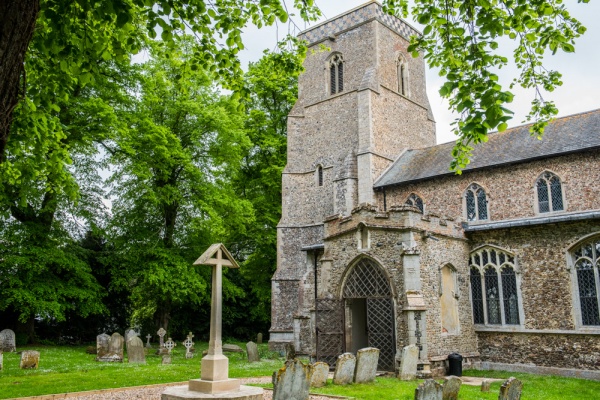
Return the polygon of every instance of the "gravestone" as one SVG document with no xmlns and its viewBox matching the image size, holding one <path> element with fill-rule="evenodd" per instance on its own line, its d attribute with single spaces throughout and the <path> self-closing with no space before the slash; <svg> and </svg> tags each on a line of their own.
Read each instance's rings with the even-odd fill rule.
<svg viewBox="0 0 600 400">
<path fill-rule="evenodd" d="M 104 356 L 98 358 L 99 361 L 108 362 L 123 362 L 123 354 L 124 340 L 123 336 L 118 333 L 115 333 L 109 338 L 108 351 Z"/>
<path fill-rule="evenodd" d="M 244 351 L 242 348 L 236 345 L 230 344 L 225 344 L 223 345 L 222 346 L 222 352 L 238 352 L 243 353 Z"/>
<path fill-rule="evenodd" d="M 355 356 L 351 353 L 344 353 L 338 357 L 334 374 L 333 382 L 334 384 L 343 385 L 348 384 L 353 382 L 356 360 Z"/>
<path fill-rule="evenodd" d="M 40 354 L 38 351 L 29 350 L 21 352 L 20 367 L 22 369 L 37 369 L 39 364 Z"/>
<path fill-rule="evenodd" d="M 521 398 L 522 388 L 523 385 L 521 381 L 513 377 L 511 377 L 503 383 L 500 389 L 498 400 L 518 400 Z"/>
<path fill-rule="evenodd" d="M 296 351 L 293 343 L 287 343 L 285 346 L 286 356 L 286 360 L 294 360 L 296 357 Z"/>
<path fill-rule="evenodd" d="M 257 344 L 262 344 L 263 342 L 263 337 L 262 333 L 258 333 L 257 336 Z"/>
<path fill-rule="evenodd" d="M 164 348 L 166 348 L 169 355 L 170 355 L 173 348 L 176 347 L 177 344 L 169 337 L 167 341 L 167 342 L 164 343 Z"/>
<path fill-rule="evenodd" d="M 5 329 L 0 332 L 0 351 L 5 352 L 16 352 L 16 345 L 15 332 L 10 329 Z"/>
<path fill-rule="evenodd" d="M 253 343 L 255 342 L 249 341 L 246 345 L 248 360 L 250 362 L 256 362 L 260 361 L 260 356 L 259 356 L 257 344 Z"/>
<path fill-rule="evenodd" d="M 150 348 L 152 347 L 150 343 L 150 340 L 152 336 L 149 333 L 146 337 L 147 339 L 146 348 Z"/>
<path fill-rule="evenodd" d="M 399 378 L 402 380 L 412 380 L 416 379 L 417 367 L 418 360 L 419 354 L 419 349 L 416 345 L 412 344 L 403 348 L 401 361 Z"/>
<path fill-rule="evenodd" d="M 109 350 L 109 346 L 110 336 L 105 333 L 104 333 L 97 336 L 96 356 L 96 361 L 98 361 L 107 354 L 108 354 Z"/>
<path fill-rule="evenodd" d="M 172 358 L 171 354 L 166 354 L 162 356 L 162 363 L 163 365 L 167 365 L 172 363 Z"/>
<path fill-rule="evenodd" d="M 166 331 L 162 327 L 157 331 L 157 335 L 159 336 L 159 347 L 156 353 L 158 355 L 163 355 L 168 354 L 168 350 L 164 347 L 164 336 L 166 335 Z"/>
<path fill-rule="evenodd" d="M 194 344 L 193 340 L 192 340 L 194 336 L 190 331 L 186 339 L 183 343 L 184 347 L 186 348 L 186 352 L 185 355 L 186 359 L 193 358 L 193 354 L 192 350 L 191 350 Z"/>
<path fill-rule="evenodd" d="M 312 365 L 313 372 L 311 379 L 311 387 L 320 387 L 325 386 L 328 377 L 329 371 L 329 365 L 324 362 L 317 362 Z"/>
<path fill-rule="evenodd" d="M 356 358 L 356 365 L 354 373 L 354 383 L 365 383 L 374 381 L 376 374 L 380 350 L 376 348 L 370 347 L 358 350 Z"/>
<path fill-rule="evenodd" d="M 490 391 L 491 381 L 486 379 L 484 379 L 481 383 L 481 392 L 488 392 Z"/>
<path fill-rule="evenodd" d="M 433 379 L 427 379 L 424 383 L 420 384 L 415 390 L 415 400 L 442 400 L 443 396 L 443 387 Z"/>
<path fill-rule="evenodd" d="M 145 356 L 144 345 L 142 341 L 139 337 L 133 336 L 127 343 L 127 347 L 128 363 L 146 363 Z"/>
<path fill-rule="evenodd" d="M 461 379 L 455 376 L 449 376 L 444 379 L 443 389 L 443 393 L 442 400 L 457 400 L 459 391 L 462 383 Z"/>
<path fill-rule="evenodd" d="M 124 340 L 125 338 L 125 343 L 129 342 L 130 339 L 134 337 L 138 336 L 138 335 L 134 329 L 130 329 L 125 332 Z"/>
<path fill-rule="evenodd" d="M 312 367 L 309 365 L 305 365 L 299 360 L 287 360 L 284 367 L 273 373 L 272 381 L 273 383 L 273 400 L 309 400 L 309 392 L 312 373 Z"/>
</svg>

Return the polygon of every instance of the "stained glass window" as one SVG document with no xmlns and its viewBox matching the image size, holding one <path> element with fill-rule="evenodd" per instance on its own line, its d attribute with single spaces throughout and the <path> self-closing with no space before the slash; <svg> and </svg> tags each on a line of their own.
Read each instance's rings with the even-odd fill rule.
<svg viewBox="0 0 600 400">
<path fill-rule="evenodd" d="M 467 190 L 465 194 L 467 219 L 468 221 L 487 220 L 488 218 L 488 205 L 486 193 L 484 189 L 480 186 L 476 184 L 471 184 Z"/>
<path fill-rule="evenodd" d="M 575 268 L 581 318 L 582 325 L 587 325 L 596 326 L 600 325 L 600 300 L 598 290 L 600 283 L 599 275 L 600 261 L 600 238 L 598 237 L 590 241 L 586 242 L 579 246 L 573 251 L 573 255 Z"/>
</svg>

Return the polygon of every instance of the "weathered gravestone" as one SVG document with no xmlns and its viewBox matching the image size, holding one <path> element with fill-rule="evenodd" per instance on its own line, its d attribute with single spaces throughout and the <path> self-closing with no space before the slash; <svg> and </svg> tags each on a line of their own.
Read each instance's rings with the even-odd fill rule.
<svg viewBox="0 0 600 400">
<path fill-rule="evenodd" d="M 313 371 L 311 379 L 311 387 L 320 387 L 325 386 L 328 377 L 329 371 L 329 365 L 324 362 L 317 362 L 311 365 Z"/>
<path fill-rule="evenodd" d="M 22 369 L 37 369 L 39 364 L 40 354 L 38 351 L 29 350 L 21 352 L 20 367 Z"/>
<path fill-rule="evenodd" d="M 194 344 L 193 339 L 194 335 L 190 331 L 186 339 L 183 343 L 183 344 L 186 349 L 186 351 L 185 355 L 186 359 L 193 358 L 193 355 L 192 348 Z"/>
<path fill-rule="evenodd" d="M 152 347 L 150 343 L 150 339 L 152 338 L 152 335 L 148 334 L 146 337 L 147 339 L 146 348 L 150 348 Z"/>
<path fill-rule="evenodd" d="M 128 343 L 131 338 L 135 337 L 139 336 L 138 335 L 134 329 L 130 329 L 125 332 L 124 340 L 125 338 L 125 343 Z"/>
<path fill-rule="evenodd" d="M 309 365 L 305 365 L 299 360 L 287 360 L 284 367 L 273 373 L 272 381 L 273 383 L 273 400 L 309 400 L 309 395 L 310 384 L 312 373 L 312 367 Z"/>
<path fill-rule="evenodd" d="M 12 352 L 16 351 L 16 345 L 15 332 L 10 329 L 5 329 L 0 332 L 0 351 L 7 352 Z"/>
<path fill-rule="evenodd" d="M 424 383 L 420 384 L 415 390 L 415 400 L 442 400 L 443 396 L 443 387 L 433 379 L 427 379 Z"/>
<path fill-rule="evenodd" d="M 459 391 L 462 383 L 461 379 L 455 376 L 449 376 L 444 379 L 443 389 L 443 393 L 442 400 L 457 400 Z"/>
<path fill-rule="evenodd" d="M 285 344 L 286 360 L 294 360 L 296 357 L 296 352 L 294 344 L 290 343 Z"/>
<path fill-rule="evenodd" d="M 243 353 L 244 351 L 242 348 L 236 345 L 232 344 L 225 344 L 223 345 L 222 346 L 222 352 L 236 352 Z"/>
<path fill-rule="evenodd" d="M 403 347 L 401 361 L 399 378 L 402 380 L 412 380 L 416 379 L 417 368 L 419 353 L 419 349 L 415 344 Z"/>
<path fill-rule="evenodd" d="M 256 362 L 260 361 L 260 356 L 259 356 L 257 344 L 253 343 L 255 342 L 249 341 L 246 345 L 248 360 L 250 362 Z"/>
<path fill-rule="evenodd" d="M 358 350 L 356 358 L 356 365 L 354 373 L 354 383 L 365 383 L 374 381 L 376 374 L 380 350 L 376 348 L 370 347 Z"/>
<path fill-rule="evenodd" d="M 355 356 L 351 353 L 344 353 L 338 357 L 334 374 L 333 382 L 334 384 L 343 385 L 348 384 L 353 382 L 356 360 Z"/>
<path fill-rule="evenodd" d="M 262 333 L 258 333 L 257 336 L 257 344 L 262 344 L 263 342 L 263 337 Z"/>
<path fill-rule="evenodd" d="M 490 390 L 491 385 L 491 381 L 486 379 L 484 379 L 481 383 L 481 392 L 489 392 Z"/>
<path fill-rule="evenodd" d="M 164 354 L 162 357 L 162 363 L 163 365 L 167 365 L 172 363 L 172 358 L 171 354 Z"/>
<path fill-rule="evenodd" d="M 498 400 L 518 400 L 521 398 L 522 388 L 523 385 L 521 381 L 513 377 L 511 377 L 503 383 L 500 389 Z"/>
<path fill-rule="evenodd" d="M 0 372 L 3 368 L 3 353 L 0 349 Z"/>
<path fill-rule="evenodd" d="M 164 337 L 166 334 L 166 330 L 161 327 L 157 332 L 157 334 L 159 337 L 159 347 L 156 353 L 158 355 L 164 355 L 168 353 L 168 350 L 164 348 Z"/>
<path fill-rule="evenodd" d="M 142 341 L 139 337 L 133 336 L 127 343 L 127 347 L 128 363 L 146 363 L 145 356 L 144 345 Z"/>
<path fill-rule="evenodd" d="M 105 333 L 104 333 L 97 336 L 97 337 L 96 356 L 97 354 L 96 360 L 99 361 L 103 357 L 109 352 L 109 346 L 110 336 Z"/>
<path fill-rule="evenodd" d="M 124 340 L 123 336 L 118 333 L 115 333 L 109 338 L 108 351 L 104 356 L 98 358 L 99 361 L 108 362 L 123 362 L 123 356 Z"/>
<path fill-rule="evenodd" d="M 173 348 L 176 347 L 177 344 L 169 337 L 167 341 L 164 344 L 164 348 L 166 348 L 169 355 L 171 354 Z"/>
</svg>

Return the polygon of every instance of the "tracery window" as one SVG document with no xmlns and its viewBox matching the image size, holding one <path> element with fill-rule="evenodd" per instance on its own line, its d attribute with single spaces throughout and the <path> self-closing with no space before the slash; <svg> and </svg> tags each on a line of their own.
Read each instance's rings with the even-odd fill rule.
<svg viewBox="0 0 600 400">
<path fill-rule="evenodd" d="M 424 211 L 424 207 L 422 199 L 417 195 L 413 193 L 408 196 L 408 197 L 405 203 L 407 205 L 413 206 L 418 208 L 423 214 Z"/>
<path fill-rule="evenodd" d="M 336 54 L 331 58 L 329 62 L 330 80 L 330 94 L 334 94 L 342 92 L 344 88 L 343 80 L 344 74 L 344 62 L 342 57 L 340 54 Z"/>
<path fill-rule="evenodd" d="M 600 236 L 593 238 L 576 247 L 572 254 L 572 258 L 575 269 L 576 279 L 576 292 L 578 299 L 580 311 L 581 324 L 587 326 L 596 326 L 600 325 L 600 300 L 598 288 L 600 287 L 600 278 L 599 274 L 600 264 Z"/>
<path fill-rule="evenodd" d="M 536 183 L 537 200 L 539 213 L 555 212 L 564 210 L 564 206 L 562 188 L 560 178 L 554 174 L 549 172 L 546 172 L 539 177 Z"/>
<path fill-rule="evenodd" d="M 408 69 L 406 61 L 402 55 L 400 55 L 397 61 L 397 65 L 398 87 L 398 92 L 404 96 L 408 96 L 409 91 L 408 90 Z"/>
<path fill-rule="evenodd" d="M 486 193 L 484 189 L 477 184 L 473 183 L 467 189 L 465 196 L 466 216 L 468 221 L 488 220 L 488 203 Z"/>
<path fill-rule="evenodd" d="M 470 274 L 471 296 L 474 323 L 479 324 L 506 325 L 520 325 L 519 303 L 519 291 L 515 269 L 515 259 L 512 254 L 493 247 L 486 247 L 471 254 L 470 263 Z"/>
</svg>

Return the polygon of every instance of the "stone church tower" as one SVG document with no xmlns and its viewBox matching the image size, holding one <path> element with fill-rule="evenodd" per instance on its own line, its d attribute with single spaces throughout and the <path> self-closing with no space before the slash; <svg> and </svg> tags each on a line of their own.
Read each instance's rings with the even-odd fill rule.
<svg viewBox="0 0 600 400">
<path fill-rule="evenodd" d="M 435 125 L 426 93 L 425 68 L 423 58 L 413 58 L 407 51 L 410 36 L 419 33 L 404 21 L 384 14 L 379 3 L 372 1 L 303 32 L 298 36 L 309 43 L 308 55 L 304 64 L 305 72 L 299 77 L 299 98 L 288 118 L 288 162 L 283 174 L 283 194 L 282 217 L 278 227 L 278 266 L 272 280 L 272 326 L 270 332 L 271 348 L 280 348 L 287 343 L 294 343 L 298 352 L 315 356 L 317 343 L 315 313 L 316 299 L 334 297 L 324 285 L 327 253 L 324 241 L 326 220 L 349 217 L 358 206 L 375 204 L 374 182 L 404 150 L 435 146 Z M 369 240 L 366 227 L 363 233 L 365 242 Z"/>
</svg>

